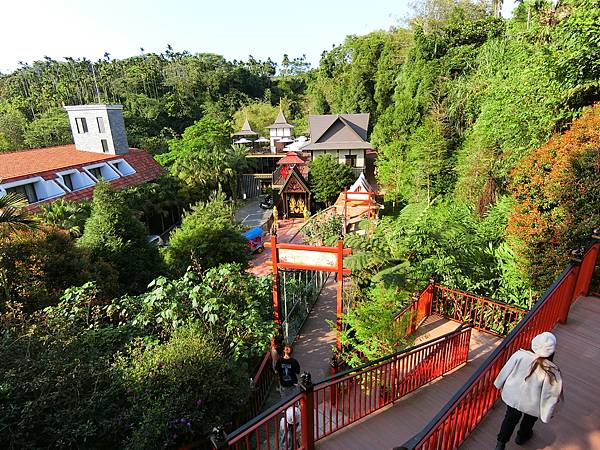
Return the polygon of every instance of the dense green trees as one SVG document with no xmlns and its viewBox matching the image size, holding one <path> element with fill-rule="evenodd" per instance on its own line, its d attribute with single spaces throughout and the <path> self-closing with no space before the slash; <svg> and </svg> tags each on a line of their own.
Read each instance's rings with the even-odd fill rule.
<svg viewBox="0 0 600 450">
<path fill-rule="evenodd" d="M 583 116 L 574 121 L 570 130 L 563 134 L 554 136 L 545 144 L 523 159 L 511 175 L 511 186 L 516 205 L 510 216 L 509 236 L 516 241 L 515 246 L 524 257 L 522 268 L 530 275 L 536 287 L 541 290 L 550 285 L 554 275 L 562 270 L 570 250 L 587 244 L 590 236 L 590 231 L 600 223 L 600 105 L 596 104 L 584 112 Z"/>
<path fill-rule="evenodd" d="M 28 147 L 35 148 L 61 145 L 72 143 L 72 134 L 66 111 L 56 108 L 44 112 L 34 119 L 27 127 L 24 133 L 24 140 Z"/>
<path fill-rule="evenodd" d="M 328 206 L 334 201 L 340 193 L 344 189 L 350 186 L 354 180 L 354 175 L 350 167 L 346 165 L 338 163 L 331 155 L 322 155 L 314 159 L 310 165 L 309 181 L 314 200 L 318 202 L 324 203 Z"/>
<path fill-rule="evenodd" d="M 93 258 L 104 260 L 114 265 L 119 273 L 119 281 L 122 291 L 134 293 L 142 292 L 150 281 L 162 271 L 162 263 L 156 247 L 148 243 L 146 229 L 142 223 L 134 217 L 133 213 L 127 206 L 121 194 L 113 191 L 107 184 L 103 183 L 97 185 L 94 191 L 91 214 L 86 222 L 83 234 L 77 242 L 78 246 L 89 249 Z"/>
<path fill-rule="evenodd" d="M 55 303 L 57 299 L 66 288 L 84 283 L 90 280 L 98 280 L 102 297 L 107 298 L 118 294 L 116 271 L 108 264 L 100 259 L 92 260 L 87 249 L 77 248 L 72 240 L 66 233 L 51 227 L 40 226 L 39 229 L 18 231 L 0 238 L 0 311 L 17 304 L 26 314 Z"/>
<path fill-rule="evenodd" d="M 189 266 L 194 266 L 197 270 L 202 271 L 227 262 L 247 263 L 247 242 L 241 233 L 243 228 L 233 221 L 233 207 L 222 192 L 218 192 L 207 201 L 198 203 L 191 207 L 190 211 L 184 214 L 181 227 L 177 229 L 172 233 L 168 247 L 163 252 L 166 264 L 172 273 L 179 275 L 183 274 Z"/>
<path fill-rule="evenodd" d="M 104 58 L 93 62 L 86 59 L 67 58 L 63 62 L 49 58 L 29 64 L 24 64 L 12 74 L 0 76 L 0 102 L 20 112 L 32 121 L 49 111 L 64 105 L 102 102 L 123 104 L 126 125 L 130 145 L 145 148 L 157 153 L 167 150 L 167 140 L 183 132 L 185 128 L 209 112 L 224 120 L 231 116 L 240 105 L 252 99 L 267 97 L 275 103 L 286 93 L 270 77 L 275 74 L 277 65 L 271 61 L 258 61 L 251 57 L 246 61 L 227 61 L 221 56 L 213 54 L 194 54 L 174 51 L 169 45 L 164 53 L 146 53 L 121 60 L 112 59 L 107 52 Z M 22 146 L 21 138 L 15 139 L 4 131 L 0 121 L 0 148 L 14 149 Z M 26 145 L 38 146 L 47 121 L 38 124 Z M 92 65 L 95 73 L 99 95 L 96 94 Z M 61 141 L 47 139 L 45 143 Z M 304 86 L 295 84 L 295 90 Z M 19 136 L 18 125 L 14 131 Z"/>
<path fill-rule="evenodd" d="M 212 191 L 226 191 L 231 198 L 237 199 L 238 177 L 245 171 L 248 166 L 245 147 L 231 144 L 232 127 L 229 121 L 223 122 L 209 116 L 206 116 L 187 128 L 180 139 L 174 139 L 169 142 L 169 152 L 162 154 L 157 157 L 160 163 L 169 168 L 170 172 L 181 181 L 188 202 L 193 203 L 199 200 L 206 200 Z"/>
<path fill-rule="evenodd" d="M 18 309 L 0 310 L 0 368 L 4 376 L 0 392 L 0 444 L 4 448 L 33 448 L 53 447 L 154 449 L 158 447 L 175 448 L 202 437 L 214 427 L 230 421 L 248 398 L 250 369 L 265 349 L 273 329 L 269 281 L 243 273 L 241 266 L 225 265 L 208 271 L 202 278 L 191 272 L 176 280 L 157 279 L 146 294 L 134 297 L 126 296 L 108 302 L 100 298 L 94 282 L 67 290 L 57 305 L 31 315 L 24 314 Z"/>
</svg>

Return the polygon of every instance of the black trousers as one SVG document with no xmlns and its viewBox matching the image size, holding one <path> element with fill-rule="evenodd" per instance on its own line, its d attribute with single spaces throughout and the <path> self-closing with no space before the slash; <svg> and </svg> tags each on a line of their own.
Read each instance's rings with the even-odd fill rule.
<svg viewBox="0 0 600 450">
<path fill-rule="evenodd" d="M 538 418 L 524 413 L 507 405 L 507 410 L 498 435 L 497 440 L 503 443 L 507 443 L 510 439 L 516 426 L 523 415 L 523 417 L 517 434 L 521 437 L 526 439 L 531 436 L 534 423 L 536 422 Z"/>
</svg>

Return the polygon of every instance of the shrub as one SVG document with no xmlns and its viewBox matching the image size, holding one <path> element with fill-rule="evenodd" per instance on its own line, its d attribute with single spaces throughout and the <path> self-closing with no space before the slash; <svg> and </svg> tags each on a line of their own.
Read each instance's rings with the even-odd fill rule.
<svg viewBox="0 0 600 450">
<path fill-rule="evenodd" d="M 269 278 L 258 278 L 244 272 L 241 265 L 225 264 L 207 271 L 201 278 L 190 270 L 180 278 L 175 280 L 159 278 L 152 283 L 148 292 L 137 297 L 125 296 L 113 302 L 109 309 L 110 315 L 117 314 L 122 323 L 131 323 L 144 329 L 147 334 L 167 338 L 178 328 L 191 319 L 203 324 L 206 332 L 216 337 L 222 348 L 222 353 L 237 359 L 250 359 L 263 352 L 273 329 Z"/>
<path fill-rule="evenodd" d="M 517 241 L 520 254 L 525 258 L 525 268 L 540 289 L 547 287 L 567 263 L 570 250 L 586 244 L 594 227 L 600 223 L 600 178 L 598 173 L 600 162 L 600 104 L 591 108 L 580 118 L 574 121 L 570 130 L 561 135 L 557 134 L 547 143 L 530 154 L 513 173 L 512 189 L 517 205 L 510 219 L 508 231 L 511 238 Z"/>
<path fill-rule="evenodd" d="M 113 192 L 107 184 L 101 183 L 95 187 L 91 214 L 86 222 L 84 233 L 77 243 L 80 247 L 89 249 L 94 259 L 102 259 L 108 261 L 116 267 L 119 273 L 119 283 L 122 290 L 131 293 L 138 293 L 143 291 L 154 277 L 162 271 L 162 264 L 156 247 L 149 244 L 145 227 L 133 214 L 119 193 Z"/>
<path fill-rule="evenodd" d="M 100 259 L 93 262 L 87 249 L 77 248 L 67 233 L 51 227 L 41 227 L 36 230 L 26 230 L 16 231 L 0 239 L 0 302 L 4 303 L 8 301 L 22 303 L 25 312 L 31 312 L 54 303 L 65 288 L 94 279 L 98 279 L 103 298 L 108 298 L 117 292 L 117 273 L 111 265 Z"/>
<path fill-rule="evenodd" d="M 169 245 L 163 252 L 165 262 L 172 273 L 177 276 L 181 276 L 189 266 L 194 266 L 198 270 L 206 270 L 223 263 L 239 263 L 245 265 L 248 259 L 247 252 L 247 240 L 241 235 L 242 228 L 233 222 L 233 208 L 221 192 L 212 196 L 208 202 L 195 204 L 188 213 L 184 214 L 181 227 L 175 230 L 170 237 Z"/>
<path fill-rule="evenodd" d="M 207 335 L 201 325 L 190 323 L 177 329 L 168 342 L 160 343 L 138 340 L 117 360 L 116 369 L 122 378 L 122 383 L 127 389 L 127 397 L 131 406 L 127 413 L 127 421 L 132 427 L 131 433 L 126 440 L 126 449 L 154 449 L 160 447 L 166 448 L 184 444 L 211 431 L 214 426 L 226 423 L 238 412 L 248 398 L 250 386 L 247 376 L 247 368 L 239 362 L 225 357 L 220 351 L 220 344 Z"/>
<path fill-rule="evenodd" d="M 123 419 L 126 397 L 121 381 L 110 369 L 114 355 L 130 338 L 130 327 L 98 327 L 87 315 L 93 310 L 87 302 L 94 296 L 89 285 L 81 295 L 86 300 L 73 304 L 73 297 L 59 306 L 29 317 L 6 313 L 0 316 L 0 325 L 3 331 L 0 337 L 0 369 L 2 376 L 0 387 L 0 447 L 28 449 L 47 448 L 81 448 L 96 449 L 121 447 L 120 441 L 126 430 L 126 423 Z"/>
</svg>

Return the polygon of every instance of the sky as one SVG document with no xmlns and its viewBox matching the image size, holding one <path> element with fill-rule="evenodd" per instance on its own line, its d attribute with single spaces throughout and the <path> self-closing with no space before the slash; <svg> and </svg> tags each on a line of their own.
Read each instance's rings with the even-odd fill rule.
<svg viewBox="0 0 600 450">
<path fill-rule="evenodd" d="M 66 0 L 5 0 L 1 7 L 3 19 L 0 29 L 0 73 L 7 73 L 17 68 L 19 61 L 30 62 L 47 56 L 61 61 L 66 56 L 99 59 L 107 52 L 114 58 L 123 58 L 141 53 L 140 46 L 147 52 L 162 52 L 169 43 L 176 51 L 187 50 L 193 53 L 207 52 L 220 54 L 229 59 L 246 59 L 250 54 L 257 59 L 271 58 L 278 63 L 286 52 L 291 58 L 305 54 L 313 66 L 317 65 L 322 52 L 342 42 L 347 34 L 361 34 L 402 24 L 409 12 L 409 0 L 303 0 L 299 1 L 223 0 L 108 0 L 96 1 Z"/>
</svg>

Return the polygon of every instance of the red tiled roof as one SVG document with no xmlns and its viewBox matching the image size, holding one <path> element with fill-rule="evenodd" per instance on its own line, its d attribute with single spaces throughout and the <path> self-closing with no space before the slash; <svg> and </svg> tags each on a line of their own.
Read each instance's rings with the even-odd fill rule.
<svg viewBox="0 0 600 450">
<path fill-rule="evenodd" d="M 73 144 L 68 145 L 4 153 L 0 153 L 0 178 L 4 182 L 11 181 L 18 178 L 31 176 L 50 171 L 56 172 L 57 170 L 114 159 L 122 158 L 124 155 L 116 155 L 91 152 L 77 150 Z"/>
<path fill-rule="evenodd" d="M 295 164 L 305 164 L 305 161 L 299 157 L 297 153 L 293 152 L 288 152 L 286 156 L 281 159 L 277 162 L 278 165 Z"/>
<path fill-rule="evenodd" d="M 75 150 L 74 145 L 35 150 L 0 154 L 0 179 L 4 182 L 13 181 L 34 176 L 40 176 L 46 180 L 52 180 L 58 177 L 55 172 L 68 169 L 82 169 L 85 165 L 112 160 L 123 159 L 137 172 L 112 180 L 108 182 L 113 189 L 120 189 L 141 184 L 155 179 L 165 173 L 165 169 L 146 151 L 141 149 L 130 148 L 128 153 L 120 155 L 107 155 Z M 30 205 L 26 209 L 31 212 L 38 212 L 40 204 L 49 203 L 59 198 L 70 201 L 76 201 L 92 198 L 94 186 L 86 188 L 49 199 Z M 36 161 L 31 161 L 30 158 L 40 158 L 48 156 L 52 162 Z M 20 161 L 27 170 L 20 168 L 14 163 Z M 2 175 L 13 173 L 12 177 L 6 177 L 2 179 Z M 29 158 L 24 158 L 20 155 L 27 155 Z M 11 155 L 15 158 L 5 158 Z"/>
</svg>

